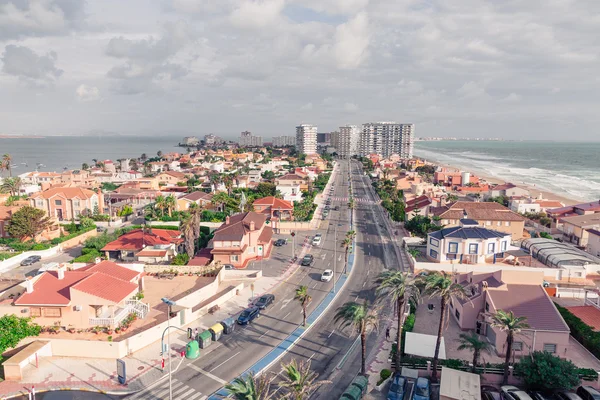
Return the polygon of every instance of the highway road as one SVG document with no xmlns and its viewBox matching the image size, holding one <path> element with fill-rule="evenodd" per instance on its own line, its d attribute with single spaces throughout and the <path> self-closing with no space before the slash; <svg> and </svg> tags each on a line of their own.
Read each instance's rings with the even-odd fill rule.
<svg viewBox="0 0 600 400">
<path fill-rule="evenodd" d="M 384 221 L 384 209 L 376 201 L 376 196 L 368 177 L 364 176 L 359 162 L 352 162 L 352 184 L 355 201 L 355 229 L 357 233 L 355 260 L 352 273 L 343 290 L 328 310 L 328 315 L 321 318 L 301 340 L 282 358 L 282 362 L 288 362 L 292 359 L 301 360 L 311 360 L 311 368 L 319 374 L 319 379 L 331 380 L 332 384 L 321 387 L 311 398 L 324 400 L 337 399 L 360 371 L 361 357 L 360 343 L 355 332 L 351 332 L 349 328 L 341 331 L 332 318 L 337 308 L 347 301 L 363 302 L 366 298 L 371 303 L 375 302 L 374 283 L 378 275 L 385 269 L 399 269 L 404 267 L 391 243 L 387 225 Z M 373 346 L 376 334 L 369 335 L 367 352 Z M 269 372 L 276 374 L 280 372 L 280 365 L 274 365 Z M 382 318 L 384 322 L 389 311 L 384 309 Z M 348 182 L 346 176 L 342 182 Z"/>
<path fill-rule="evenodd" d="M 302 312 L 299 303 L 293 300 L 295 290 L 301 285 L 307 285 L 313 300 L 309 307 L 309 313 L 318 305 L 332 288 L 333 282 L 320 282 L 321 273 L 326 269 L 333 269 L 337 263 L 336 280 L 340 275 L 344 262 L 344 254 L 341 242 L 345 234 L 349 229 L 349 216 L 347 200 L 334 200 L 328 218 L 322 222 L 319 231 L 323 236 L 322 245 L 309 249 L 315 260 L 311 267 L 301 267 L 284 283 L 278 286 L 274 293 L 276 297 L 275 303 L 262 313 L 261 317 L 248 326 L 240 327 L 232 335 L 226 335 L 217 343 L 202 351 L 198 359 L 183 365 L 173 375 L 173 399 L 185 399 L 190 400 L 203 399 L 242 373 L 285 339 L 302 321 Z M 348 199 L 348 180 L 349 162 L 340 162 L 337 177 L 334 182 L 333 198 Z M 126 399 L 168 399 L 168 380 L 165 379 Z M 292 352 L 308 353 L 308 348 L 323 342 L 320 331 L 311 330 L 302 341 L 292 348 Z M 366 238 L 363 233 L 358 233 L 361 248 L 365 246 L 361 241 L 367 241 L 365 252 L 374 254 L 380 251 L 376 233 L 370 234 Z M 373 223 L 360 222 L 358 230 L 375 229 Z M 364 213 L 371 213 L 362 209 L 357 213 L 365 220 Z M 375 257 L 369 260 L 376 269 L 377 262 Z M 362 285 L 354 277 L 352 281 L 355 285 Z M 332 210 L 335 205 L 340 207 L 339 211 Z M 334 237 L 337 226 L 337 242 Z"/>
</svg>

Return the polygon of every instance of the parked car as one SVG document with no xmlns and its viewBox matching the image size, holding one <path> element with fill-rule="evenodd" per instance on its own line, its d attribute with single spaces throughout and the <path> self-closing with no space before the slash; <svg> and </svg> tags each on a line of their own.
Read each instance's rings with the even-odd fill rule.
<svg viewBox="0 0 600 400">
<path fill-rule="evenodd" d="M 335 205 L 333 209 L 336 211 L 339 211 L 340 207 L 336 205 L 336 207 Z"/>
<path fill-rule="evenodd" d="M 235 269 L 233 265 L 231 264 L 224 264 L 223 266 L 225 270 L 233 270 Z"/>
<path fill-rule="evenodd" d="M 408 382 L 406 378 L 399 375 L 395 375 L 392 380 L 389 391 L 387 396 L 387 400 L 403 400 L 404 397 L 407 391 Z"/>
<path fill-rule="evenodd" d="M 315 246 L 317 246 L 321 244 L 322 237 L 323 236 L 319 233 L 315 235 L 312 241 L 312 245 Z"/>
<path fill-rule="evenodd" d="M 501 397 L 505 400 L 532 400 L 531 396 L 521 389 L 511 385 L 505 385 L 500 387 Z"/>
<path fill-rule="evenodd" d="M 274 302 L 275 298 L 276 297 L 272 294 L 267 294 L 263 295 L 258 299 L 254 305 L 258 308 L 262 310 L 263 309 L 265 309 Z"/>
<path fill-rule="evenodd" d="M 414 388 L 413 400 L 430 400 L 430 380 L 424 377 L 418 377 L 415 383 Z"/>
<path fill-rule="evenodd" d="M 582 400 L 582 398 L 575 393 L 574 392 L 566 391 L 560 390 L 562 391 L 556 391 L 554 394 L 554 398 L 557 400 Z"/>
<path fill-rule="evenodd" d="M 577 389 L 576 394 L 584 400 L 600 400 L 600 392 L 591 386 L 587 385 L 585 386 L 581 386 Z"/>
<path fill-rule="evenodd" d="M 245 325 L 249 324 L 255 319 L 259 317 L 260 313 L 260 311 L 258 307 L 253 306 L 253 307 L 248 308 L 241 313 L 238 317 L 237 322 L 240 325 Z"/>
<path fill-rule="evenodd" d="M 313 262 L 314 258 L 311 254 L 307 254 L 302 258 L 301 265 L 304 266 L 310 266 Z"/>
<path fill-rule="evenodd" d="M 333 277 L 333 271 L 329 269 L 325 270 L 324 270 L 321 276 L 321 281 L 326 282 L 330 282 Z"/>
<path fill-rule="evenodd" d="M 529 391 L 527 392 L 533 400 L 550 400 L 551 398 L 551 396 L 547 394 L 537 391 Z"/>
<path fill-rule="evenodd" d="M 274 242 L 274 246 L 278 246 L 277 247 L 285 245 L 286 243 L 285 239 L 278 239 Z"/>
<path fill-rule="evenodd" d="M 28 266 L 32 265 L 37 262 L 41 260 L 41 256 L 35 255 L 31 256 L 30 256 L 23 260 L 22 261 L 20 264 L 22 266 Z"/>
<path fill-rule="evenodd" d="M 484 400 L 500 400 L 501 398 L 500 392 L 499 392 L 495 390 L 487 389 L 483 389 L 481 395 L 481 399 Z"/>
</svg>

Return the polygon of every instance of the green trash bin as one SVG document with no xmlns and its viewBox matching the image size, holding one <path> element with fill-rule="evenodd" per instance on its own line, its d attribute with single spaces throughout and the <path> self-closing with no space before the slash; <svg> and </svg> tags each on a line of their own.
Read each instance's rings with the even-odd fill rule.
<svg viewBox="0 0 600 400">
<path fill-rule="evenodd" d="M 198 335 L 198 343 L 200 348 L 203 349 L 207 348 L 212 342 L 212 335 L 210 331 L 206 330 L 204 331 Z"/>
<path fill-rule="evenodd" d="M 200 354 L 198 341 L 192 340 L 186 345 L 186 349 L 185 356 L 188 359 L 194 359 L 198 358 Z"/>
<path fill-rule="evenodd" d="M 362 390 L 363 395 L 366 391 L 368 386 L 368 378 L 364 376 L 360 375 L 353 380 L 352 385 L 353 385 L 357 387 Z"/>
</svg>

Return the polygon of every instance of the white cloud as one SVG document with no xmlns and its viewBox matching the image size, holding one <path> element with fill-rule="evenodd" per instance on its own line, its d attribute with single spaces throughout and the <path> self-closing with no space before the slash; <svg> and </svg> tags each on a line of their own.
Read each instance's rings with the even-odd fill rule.
<svg viewBox="0 0 600 400">
<path fill-rule="evenodd" d="M 94 86 L 89 86 L 85 84 L 80 84 L 77 88 L 75 92 L 78 100 L 82 102 L 90 102 L 95 101 L 100 99 L 100 92 L 98 88 Z"/>
<path fill-rule="evenodd" d="M 342 69 L 354 69 L 360 66 L 368 56 L 369 36 L 369 27 L 367 13 L 361 12 L 345 23 L 338 26 L 336 30 L 333 48 L 338 67 Z"/>
<path fill-rule="evenodd" d="M 3 63 L 2 72 L 14 76 L 31 83 L 48 83 L 53 82 L 63 74 L 63 70 L 59 69 L 56 65 L 58 56 L 56 52 L 52 51 L 40 56 L 28 47 L 13 45 L 7 45 L 1 59 Z"/>
<path fill-rule="evenodd" d="M 233 25 L 240 28 L 257 29 L 265 28 L 274 23 L 280 18 L 280 14 L 284 6 L 284 0 L 244 0 L 232 13 L 230 19 Z"/>
<path fill-rule="evenodd" d="M 354 112 L 358 111 L 358 107 L 356 104 L 352 103 L 345 103 L 344 106 L 344 111 L 349 112 Z"/>
<path fill-rule="evenodd" d="M 295 0 L 296 3 L 302 6 L 307 7 L 319 12 L 324 12 L 330 14 L 354 14 L 364 9 L 368 4 L 370 0 Z"/>
<path fill-rule="evenodd" d="M 511 93 L 503 99 L 501 100 L 504 102 L 509 102 L 515 103 L 513 102 L 518 102 L 521 100 L 521 96 L 513 92 Z"/>
<path fill-rule="evenodd" d="M 459 97 L 464 98 L 472 99 L 473 98 L 480 98 L 486 96 L 485 88 L 472 81 L 469 81 L 462 85 L 456 92 Z"/>
<path fill-rule="evenodd" d="M 305 104 L 299 109 L 302 111 L 309 111 L 313 109 L 313 105 L 312 102 L 310 102 Z"/>
</svg>

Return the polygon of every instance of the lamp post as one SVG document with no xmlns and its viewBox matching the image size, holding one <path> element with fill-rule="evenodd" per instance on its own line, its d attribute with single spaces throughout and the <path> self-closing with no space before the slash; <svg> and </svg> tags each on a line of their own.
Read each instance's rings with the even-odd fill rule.
<svg viewBox="0 0 600 400">
<path fill-rule="evenodd" d="M 295 259 L 295 232 L 291 232 L 292 240 L 293 241 L 292 248 L 292 258 Z"/>
<path fill-rule="evenodd" d="M 333 292 L 335 296 L 336 290 L 336 274 L 337 254 L 337 228 L 338 224 L 337 223 L 335 227 L 334 240 L 334 258 L 333 277 Z"/>
<path fill-rule="evenodd" d="M 165 297 L 161 298 L 163 303 L 167 304 L 168 308 L 167 320 L 168 324 L 167 329 L 168 329 L 167 336 L 167 354 L 169 358 L 169 400 L 172 400 L 172 372 L 170 350 L 170 321 L 171 307 L 176 305 L 176 303 Z"/>
</svg>

